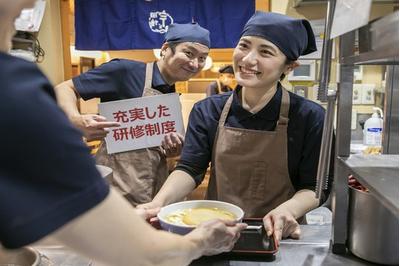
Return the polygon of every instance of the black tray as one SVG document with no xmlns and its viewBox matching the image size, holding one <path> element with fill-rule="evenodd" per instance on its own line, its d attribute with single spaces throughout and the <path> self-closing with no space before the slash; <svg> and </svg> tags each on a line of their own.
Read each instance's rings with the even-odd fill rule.
<svg viewBox="0 0 400 266">
<path fill-rule="evenodd" d="M 270 256 L 271 254 L 275 254 L 278 250 L 277 245 L 273 236 L 268 237 L 265 230 L 262 219 L 260 218 L 249 218 L 242 221 L 252 226 L 258 226 L 262 227 L 258 230 L 249 230 L 245 229 L 245 230 L 241 232 L 241 236 L 230 253 L 241 254 L 245 254 L 266 256 Z"/>
<path fill-rule="evenodd" d="M 252 226 L 260 226 L 260 230 L 243 230 L 239 239 L 236 243 L 233 249 L 229 252 L 218 255 L 211 257 L 233 260 L 260 261 L 273 261 L 275 258 L 275 253 L 277 253 L 278 249 L 275 239 L 273 235 L 269 237 L 267 235 L 263 223 L 262 218 L 247 218 L 242 221 Z"/>
<path fill-rule="evenodd" d="M 243 222 L 249 225 L 254 226 L 260 226 L 260 230 L 243 230 L 239 239 L 232 250 L 228 252 L 213 256 L 205 256 L 193 262 L 191 265 L 207 265 L 206 262 L 210 262 L 220 260 L 235 260 L 258 261 L 273 261 L 275 258 L 275 253 L 277 253 L 278 249 L 275 239 L 273 235 L 269 237 L 267 235 L 263 223 L 262 218 L 248 218 L 243 220 Z M 159 225 L 157 221 L 157 223 L 152 223 L 153 226 L 159 229 Z"/>
</svg>

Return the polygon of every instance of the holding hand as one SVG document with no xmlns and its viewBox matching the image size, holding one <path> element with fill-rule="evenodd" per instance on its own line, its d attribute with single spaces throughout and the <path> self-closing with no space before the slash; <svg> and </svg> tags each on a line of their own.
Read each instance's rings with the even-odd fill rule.
<svg viewBox="0 0 400 266">
<path fill-rule="evenodd" d="M 280 240 L 283 238 L 292 237 L 290 238 L 299 239 L 301 232 L 300 227 L 294 216 L 287 210 L 283 208 L 278 207 L 267 214 L 263 219 L 264 225 L 268 236 L 274 234 L 276 242 L 279 245 Z"/>
<path fill-rule="evenodd" d="M 91 114 L 83 115 L 76 116 L 71 119 L 72 123 L 82 131 L 84 136 L 86 137 L 87 141 L 99 140 L 103 140 L 109 132 L 108 128 L 115 127 L 119 127 L 121 123 L 115 122 L 110 122 L 104 117 L 99 115 Z"/>
<path fill-rule="evenodd" d="M 183 145 L 184 139 L 184 138 L 181 134 L 173 132 L 174 133 L 169 133 L 168 135 L 164 136 L 164 140 L 163 140 L 161 145 L 165 152 L 166 157 L 172 157 L 179 156 L 181 153 Z"/>
<path fill-rule="evenodd" d="M 215 219 L 217 220 L 213 220 L 201 223 L 197 228 L 185 236 L 189 238 L 196 243 L 199 247 L 203 249 L 202 255 L 213 255 L 224 252 L 230 251 L 234 246 L 235 242 L 239 239 L 241 231 L 247 227 L 247 225 L 243 223 L 238 223 L 231 221 L 221 220 Z"/>
<path fill-rule="evenodd" d="M 143 218 L 145 220 L 152 220 L 150 219 L 156 217 L 158 213 L 160 210 L 160 208 L 154 208 L 150 209 L 142 208 L 135 208 L 135 210 L 136 214 Z"/>
<path fill-rule="evenodd" d="M 153 202 L 149 202 L 147 203 L 141 204 L 136 206 L 136 211 L 141 217 L 145 217 L 145 219 L 150 221 L 151 222 L 157 221 L 157 215 L 160 210 L 162 206 L 157 204 Z"/>
</svg>

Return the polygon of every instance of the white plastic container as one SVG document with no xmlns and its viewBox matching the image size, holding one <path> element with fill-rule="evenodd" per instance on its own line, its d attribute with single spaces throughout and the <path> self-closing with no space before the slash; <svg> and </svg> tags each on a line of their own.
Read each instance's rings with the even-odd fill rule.
<svg viewBox="0 0 400 266">
<path fill-rule="evenodd" d="M 363 138 L 363 144 L 369 146 L 381 146 L 382 144 L 382 132 L 383 126 L 382 111 L 381 109 L 377 107 L 373 107 L 374 112 L 371 117 L 366 121 L 364 125 Z M 380 115 L 376 112 L 379 111 Z"/>
</svg>

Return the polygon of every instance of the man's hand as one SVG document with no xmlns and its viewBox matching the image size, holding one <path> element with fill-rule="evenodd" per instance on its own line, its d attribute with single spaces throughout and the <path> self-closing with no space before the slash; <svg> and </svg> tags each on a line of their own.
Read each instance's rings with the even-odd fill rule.
<svg viewBox="0 0 400 266">
<path fill-rule="evenodd" d="M 300 227 L 294 216 L 287 210 L 279 207 L 269 212 L 263 219 L 264 225 L 268 236 L 274 234 L 276 242 L 279 245 L 280 240 L 283 238 L 292 237 L 290 238 L 299 239 L 301 232 Z"/>
<path fill-rule="evenodd" d="M 247 227 L 247 225 L 243 223 L 236 223 L 232 221 L 220 220 L 209 220 L 211 221 L 204 222 L 197 226 L 197 228 L 185 236 L 191 240 L 202 249 L 202 255 L 214 255 L 222 252 L 226 252 L 231 250 L 234 246 L 235 242 L 239 239 L 241 231 Z"/>
<path fill-rule="evenodd" d="M 164 135 L 164 140 L 162 141 L 162 145 L 161 145 L 164 150 L 167 157 L 172 157 L 179 156 L 181 153 L 183 145 L 184 139 L 184 138 L 181 134 L 177 133 L 171 133 L 165 136 Z"/>
<path fill-rule="evenodd" d="M 82 131 L 84 136 L 86 137 L 87 141 L 99 140 L 103 140 L 109 132 L 109 128 L 115 127 L 119 127 L 121 123 L 115 122 L 111 122 L 107 121 L 105 117 L 99 115 L 91 114 L 81 115 L 71 118 L 72 123 L 79 129 Z"/>
</svg>

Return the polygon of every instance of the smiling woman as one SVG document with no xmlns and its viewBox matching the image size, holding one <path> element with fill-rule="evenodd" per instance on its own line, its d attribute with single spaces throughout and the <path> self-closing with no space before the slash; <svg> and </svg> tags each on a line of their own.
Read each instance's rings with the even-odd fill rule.
<svg viewBox="0 0 400 266">
<path fill-rule="evenodd" d="M 273 231 L 277 241 L 284 237 L 300 237 L 300 227 L 298 222 L 306 212 L 318 206 L 314 191 L 324 117 L 324 110 L 321 106 L 287 91 L 280 83 L 281 76 L 287 74 L 297 66 L 296 60 L 299 56 L 316 51 L 314 35 L 307 20 L 293 18 L 272 12 L 266 13 L 257 11 L 247 22 L 233 54 L 235 77 L 238 84 L 234 91 L 212 96 L 195 104 L 190 115 L 181 158 L 176 167 L 152 202 L 141 206 L 146 208 L 159 207 L 181 199 L 202 182 L 207 168 L 211 162 L 211 174 L 207 191 L 207 199 L 225 201 L 241 207 L 245 212 L 246 217 L 264 217 L 264 225 L 269 236 Z"/>
</svg>

